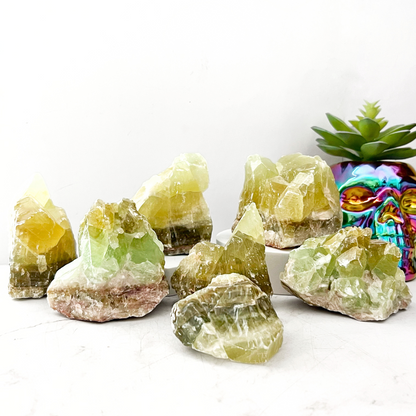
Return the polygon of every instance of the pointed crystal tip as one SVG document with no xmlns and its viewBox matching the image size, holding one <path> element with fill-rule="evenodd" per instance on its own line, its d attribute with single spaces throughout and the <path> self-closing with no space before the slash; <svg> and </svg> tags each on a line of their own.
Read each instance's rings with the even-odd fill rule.
<svg viewBox="0 0 416 416">
<path fill-rule="evenodd" d="M 44 207 L 50 199 L 50 195 L 47 188 L 44 180 L 42 176 L 38 173 L 36 173 L 29 187 L 25 193 L 24 196 L 32 197 L 37 201 Z"/>
</svg>

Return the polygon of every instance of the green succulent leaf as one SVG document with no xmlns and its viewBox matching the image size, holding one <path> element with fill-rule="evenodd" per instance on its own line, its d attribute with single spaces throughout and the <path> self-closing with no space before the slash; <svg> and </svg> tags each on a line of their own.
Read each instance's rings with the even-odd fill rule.
<svg viewBox="0 0 416 416">
<path fill-rule="evenodd" d="M 409 133 L 408 129 L 407 131 L 400 131 L 394 132 L 382 138 L 381 141 L 388 143 L 390 148 L 398 146 L 398 144 L 402 138 L 408 134 Z"/>
<path fill-rule="evenodd" d="M 407 125 L 406 125 L 401 129 L 406 130 L 412 130 L 416 125 L 416 123 L 412 123 Z"/>
<path fill-rule="evenodd" d="M 359 124 L 359 120 L 349 120 L 349 121 L 354 128 L 358 130 L 359 130 L 358 126 Z"/>
<path fill-rule="evenodd" d="M 363 144 L 367 143 L 367 142 L 364 137 L 363 138 L 360 134 L 353 132 L 338 132 L 337 135 L 344 142 L 344 146 L 355 150 L 359 150 Z"/>
<path fill-rule="evenodd" d="M 343 148 L 327 145 L 320 143 L 318 145 L 319 148 L 328 154 L 335 156 L 344 157 L 354 161 L 358 161 L 362 158 L 358 156 Z"/>
<path fill-rule="evenodd" d="M 313 129 L 312 130 L 323 138 L 327 143 L 328 144 L 334 146 L 341 146 L 341 147 L 345 146 L 345 143 L 333 133 L 330 132 L 324 129 L 315 126 L 311 128 Z"/>
<path fill-rule="evenodd" d="M 399 159 L 405 159 L 416 156 L 416 149 L 413 149 L 409 147 L 405 148 L 395 149 L 384 151 L 384 152 L 380 154 L 379 160 L 392 159 L 396 160 Z"/>
<path fill-rule="evenodd" d="M 379 154 L 381 153 L 389 147 L 389 144 L 382 141 L 376 141 L 374 142 L 370 142 L 365 144 L 361 146 L 361 152 L 363 156 L 364 160 L 372 160 L 377 159 L 379 158 Z"/>
<path fill-rule="evenodd" d="M 380 126 L 380 130 L 382 130 L 388 123 L 388 121 L 386 120 L 384 121 L 382 121 L 378 122 Z"/>
<path fill-rule="evenodd" d="M 354 130 L 350 127 L 342 120 L 337 117 L 330 114 L 331 113 L 326 113 L 326 115 L 330 123 L 334 129 L 338 131 L 349 132 L 354 132 Z"/>
<path fill-rule="evenodd" d="M 366 117 L 359 121 L 358 125 L 358 129 L 363 137 L 367 140 L 371 141 L 375 140 L 378 136 L 380 132 L 380 126 L 378 122 L 370 118 Z"/>
<path fill-rule="evenodd" d="M 397 147 L 405 145 L 415 140 L 416 136 L 416 131 L 412 132 L 411 132 L 400 139 L 400 140 L 396 146 Z"/>
<path fill-rule="evenodd" d="M 381 110 L 380 106 L 377 106 L 378 101 L 371 103 L 365 100 L 365 104 L 366 103 L 363 107 L 364 107 L 365 111 L 361 110 L 359 111 L 364 115 L 362 116 L 370 118 L 374 120 Z"/>
<path fill-rule="evenodd" d="M 379 137 L 377 138 L 381 139 L 391 133 L 402 130 L 411 130 L 408 128 L 406 129 L 404 124 L 400 124 L 396 126 L 392 126 L 385 130 L 381 132 Z"/>
</svg>

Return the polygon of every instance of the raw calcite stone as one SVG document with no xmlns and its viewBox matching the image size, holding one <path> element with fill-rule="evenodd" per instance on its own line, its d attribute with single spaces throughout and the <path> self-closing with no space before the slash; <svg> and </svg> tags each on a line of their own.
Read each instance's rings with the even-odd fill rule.
<svg viewBox="0 0 416 416">
<path fill-rule="evenodd" d="M 272 290 L 265 259 L 264 231 L 261 219 L 254 203 L 248 206 L 246 211 L 225 247 L 208 242 L 202 242 L 193 247 L 188 256 L 182 260 L 178 268 L 172 276 L 171 283 L 179 298 L 183 298 L 207 286 L 215 276 L 222 274 L 237 273 L 247 276 L 268 295 L 272 295 Z"/>
<path fill-rule="evenodd" d="M 289 291 L 310 305 L 318 306 L 341 313 L 362 321 L 377 320 L 384 320 L 401 309 L 406 309 L 411 301 L 411 295 L 405 281 L 404 272 L 397 267 L 400 259 L 400 249 L 395 245 L 382 240 L 371 240 L 372 232 L 370 228 L 347 227 L 332 235 L 323 237 L 309 239 L 299 248 L 291 252 L 284 271 L 281 275 L 282 285 Z"/>
<path fill-rule="evenodd" d="M 145 217 L 137 212 L 134 202 L 124 198 L 120 203 L 105 203 L 99 200 L 93 205 L 80 226 L 79 235 L 80 257 L 76 260 L 59 270 L 52 285 L 48 289 L 48 300 L 51 307 L 70 318 L 75 319 L 101 322 L 131 317 L 140 317 L 152 311 L 168 293 L 168 284 L 164 276 L 164 261 L 163 246 L 150 226 Z"/>
<path fill-rule="evenodd" d="M 234 274 L 216 276 L 207 287 L 177 302 L 174 306 L 172 312 L 172 323 L 175 335 L 185 346 L 189 346 L 198 351 L 217 357 L 239 362 L 253 364 L 266 362 L 277 353 L 282 344 L 283 338 L 283 326 L 272 306 L 269 296 L 263 292 L 245 276 Z"/>
<path fill-rule="evenodd" d="M 39 298 L 45 295 L 48 287 L 54 277 L 57 270 L 76 258 L 75 242 L 71 227 L 65 212 L 62 208 L 55 206 L 51 200 L 45 184 L 41 176 L 36 175 L 31 185 L 25 194 L 15 205 L 10 258 L 10 269 L 9 292 L 12 298 Z"/>
<path fill-rule="evenodd" d="M 281 157 L 276 164 L 269 159 L 255 155 L 249 156 L 245 168 L 245 183 L 240 199 L 239 209 L 233 226 L 233 230 L 244 213 L 245 207 L 252 202 L 255 202 L 262 218 L 265 232 L 266 245 L 278 248 L 295 247 L 303 243 L 307 238 L 321 236 L 335 232 L 342 227 L 342 214 L 339 201 L 339 193 L 331 169 L 319 156 L 311 157 L 298 153 Z"/>
<path fill-rule="evenodd" d="M 205 160 L 200 154 L 190 153 L 181 155 L 174 160 L 172 166 L 156 176 L 145 182 L 133 198 L 140 213 L 145 215 L 160 240 L 164 245 L 164 252 L 169 255 L 180 254 L 188 254 L 190 249 L 200 241 L 210 241 L 212 232 L 212 222 L 207 204 L 202 193 L 208 188 L 209 180 L 207 165 Z"/>
</svg>

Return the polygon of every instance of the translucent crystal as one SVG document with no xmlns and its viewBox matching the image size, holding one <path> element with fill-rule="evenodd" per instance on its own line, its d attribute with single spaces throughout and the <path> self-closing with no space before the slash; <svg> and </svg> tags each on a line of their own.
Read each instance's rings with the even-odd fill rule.
<svg viewBox="0 0 416 416">
<path fill-rule="evenodd" d="M 262 218 L 265 232 L 266 245 L 279 248 L 300 246 L 307 238 L 333 233 L 342 227 L 342 215 L 339 200 L 339 193 L 330 168 L 319 156 L 311 157 L 298 153 L 282 157 L 275 165 L 270 159 L 255 155 L 249 156 L 245 168 L 245 182 L 241 196 L 237 216 L 233 226 L 233 230 L 244 213 L 246 206 L 252 202 L 256 204 Z"/>
<path fill-rule="evenodd" d="M 38 298 L 44 296 L 49 285 L 58 269 L 76 258 L 75 242 L 71 227 L 65 212 L 62 208 L 55 206 L 51 200 L 45 184 L 41 176 L 36 175 L 31 185 L 24 195 L 16 204 L 14 208 L 14 217 L 10 257 L 10 269 L 9 294 L 14 298 Z"/>
<path fill-rule="evenodd" d="M 164 261 L 163 246 L 143 215 L 139 214 L 133 201 L 124 198 L 120 203 L 105 203 L 99 200 L 93 205 L 80 226 L 79 235 L 80 258 L 59 270 L 47 293 L 50 306 L 70 318 L 84 320 L 101 322 L 134 316 L 140 317 L 152 311 L 168 293 L 168 284 L 164 276 Z"/>
<path fill-rule="evenodd" d="M 254 203 L 247 207 L 246 211 L 225 247 L 208 242 L 199 243 L 191 249 L 189 256 L 182 260 L 178 268 L 174 273 L 171 279 L 172 286 L 181 299 L 207 286 L 215 276 L 222 274 L 237 273 L 247 276 L 267 294 L 271 296 L 272 290 L 265 259 L 264 233 L 261 219 Z"/>
<path fill-rule="evenodd" d="M 384 320 L 401 309 L 406 309 L 411 301 L 411 295 L 405 282 L 405 277 L 403 272 L 398 266 L 401 256 L 399 248 L 393 244 L 382 240 L 371 240 L 372 232 L 370 228 L 347 227 L 332 235 L 309 239 L 299 248 L 292 251 L 289 256 L 289 260 L 281 277 L 282 285 L 293 294 L 311 305 L 318 306 L 350 316 L 358 320 Z"/>
<path fill-rule="evenodd" d="M 175 304 L 172 311 L 172 323 L 175 335 L 186 346 L 190 346 L 196 350 L 216 357 L 244 363 L 262 363 L 267 361 L 276 354 L 282 344 L 283 338 L 283 326 L 271 304 L 269 296 L 264 293 L 245 276 L 234 273 L 215 277 L 209 285 Z"/>
<path fill-rule="evenodd" d="M 202 194 L 208 187 L 209 179 L 206 161 L 200 154 L 190 153 L 181 155 L 174 160 L 172 166 L 156 176 L 145 182 L 133 198 L 140 213 L 145 215 L 160 240 L 164 245 L 165 254 L 187 254 L 194 245 L 201 241 L 210 241 L 212 230 L 212 222 L 207 204 Z"/>
</svg>

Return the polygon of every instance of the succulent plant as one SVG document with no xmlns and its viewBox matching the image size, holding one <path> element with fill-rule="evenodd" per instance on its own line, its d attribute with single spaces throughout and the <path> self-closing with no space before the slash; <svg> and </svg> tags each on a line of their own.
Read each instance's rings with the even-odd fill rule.
<svg viewBox="0 0 416 416">
<path fill-rule="evenodd" d="M 416 131 L 410 132 L 416 125 L 416 123 L 404 125 L 397 125 L 383 130 L 389 122 L 383 118 L 376 118 L 381 110 L 378 101 L 371 103 L 365 101 L 364 109 L 360 109 L 362 116 L 357 116 L 357 120 L 350 120 L 350 126 L 342 120 L 328 113 L 326 115 L 332 127 L 336 130 L 334 133 L 316 126 L 311 128 L 322 137 L 317 139 L 318 147 L 325 152 L 331 155 L 344 157 L 354 161 L 367 161 L 399 159 L 404 159 L 416 156 L 416 149 L 408 147 L 401 147 L 413 141 L 416 137 Z"/>
</svg>

